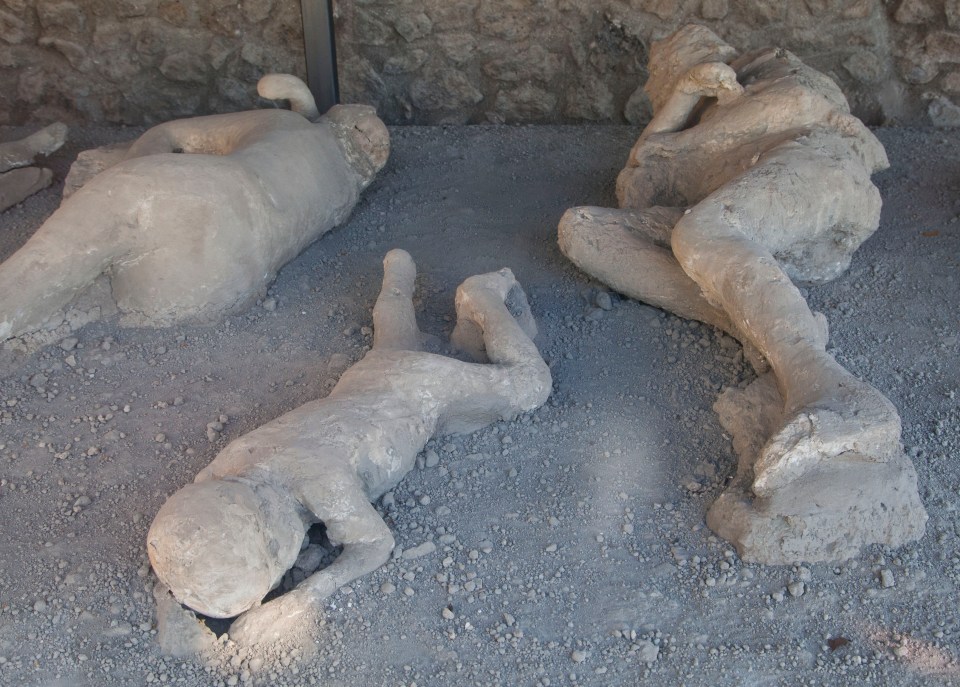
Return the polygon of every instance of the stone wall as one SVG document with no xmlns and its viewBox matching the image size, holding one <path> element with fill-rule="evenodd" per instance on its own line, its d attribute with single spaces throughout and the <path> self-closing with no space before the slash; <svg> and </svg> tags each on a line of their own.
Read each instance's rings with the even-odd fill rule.
<svg viewBox="0 0 960 687">
<path fill-rule="evenodd" d="M 873 125 L 889 121 L 960 126 L 960 0 L 339 0 L 335 6 L 342 99 L 374 104 L 391 123 L 646 121 L 650 108 L 642 92 L 649 43 L 688 21 L 703 22 L 739 49 L 775 44 L 788 48 L 841 83 L 857 114 Z M 253 85 L 263 72 L 284 71 L 304 76 L 299 0 L 0 0 L 0 124 L 59 118 L 139 124 L 196 114 L 258 107 Z"/>
</svg>

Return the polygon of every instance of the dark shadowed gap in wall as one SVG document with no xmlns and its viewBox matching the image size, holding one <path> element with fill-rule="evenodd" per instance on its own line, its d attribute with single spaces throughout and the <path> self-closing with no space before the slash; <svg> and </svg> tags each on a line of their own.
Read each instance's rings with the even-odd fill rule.
<svg viewBox="0 0 960 687">
<path fill-rule="evenodd" d="M 339 88 L 337 72 L 332 0 L 301 0 L 301 9 L 308 85 L 315 99 L 320 112 L 324 112 L 339 102 Z"/>
</svg>

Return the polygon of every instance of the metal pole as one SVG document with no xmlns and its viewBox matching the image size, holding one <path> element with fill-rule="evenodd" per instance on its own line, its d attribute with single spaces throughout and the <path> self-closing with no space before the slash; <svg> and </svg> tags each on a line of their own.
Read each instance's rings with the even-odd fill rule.
<svg viewBox="0 0 960 687">
<path fill-rule="evenodd" d="M 301 6 L 307 77 L 307 83 L 316 101 L 318 109 L 322 113 L 339 102 L 339 88 L 337 72 L 333 15 L 333 0 L 301 0 Z"/>
</svg>

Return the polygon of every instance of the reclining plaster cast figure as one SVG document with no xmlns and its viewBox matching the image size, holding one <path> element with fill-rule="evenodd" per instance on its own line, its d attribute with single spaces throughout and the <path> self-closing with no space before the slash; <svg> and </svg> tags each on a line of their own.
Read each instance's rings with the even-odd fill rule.
<svg viewBox="0 0 960 687">
<path fill-rule="evenodd" d="M 535 409 L 545 402 L 551 390 L 551 375 L 531 338 L 537 332 L 522 289 L 508 269 L 469 278 L 457 289 L 454 341 L 462 348 L 484 351 L 491 364 L 468 363 L 419 350 L 423 336 L 417 328 L 412 301 L 416 267 L 407 252 L 393 249 L 385 258 L 382 289 L 374 309 L 374 348 L 345 372 L 328 397 L 306 404 L 232 442 L 190 484 L 168 498 L 148 532 L 147 551 L 156 574 L 180 602 L 205 615 L 224 618 L 242 614 L 229 630 L 232 639 L 249 644 L 282 636 L 297 622 L 310 618 L 322 600 L 346 584 L 386 563 L 395 542 L 389 530 L 370 502 L 398 484 L 428 440 L 436 434 L 474 431 L 490 423 Z M 282 596 L 257 607 L 295 561 L 308 526 L 323 521 L 330 540 L 345 547 L 337 559 Z"/>
<path fill-rule="evenodd" d="M 862 545 L 877 542 L 895 546 L 920 537 L 927 517 L 918 498 L 915 473 L 900 444 L 900 420 L 896 409 L 878 390 L 854 377 L 826 352 L 827 330 L 823 316 L 812 312 L 790 278 L 817 283 L 832 279 L 848 267 L 852 253 L 879 225 L 881 198 L 869 175 L 889 166 L 881 143 L 850 112 L 837 84 L 784 50 L 768 49 L 741 55 L 703 26 L 688 26 L 653 46 L 647 89 L 655 114 L 635 145 L 616 183 L 621 210 L 585 207 L 568 210 L 558 227 L 561 250 L 578 266 L 626 295 L 723 329 L 762 355 L 773 371 L 745 390 L 729 390 L 716 406 L 741 458 L 736 480 L 711 508 L 707 522 L 718 534 L 734 542 L 744 559 L 770 563 L 842 559 L 854 555 Z"/>
<path fill-rule="evenodd" d="M 389 134 L 370 106 L 336 106 L 320 118 L 308 89 L 298 78 L 286 75 L 267 75 L 257 85 L 263 98 L 289 99 L 295 111 L 269 109 L 178 120 L 153 127 L 132 144 L 119 162 L 97 174 L 66 200 L 23 247 L 0 266 L 0 341 L 35 330 L 101 274 L 109 275 L 112 294 L 127 326 L 164 326 L 183 321 L 211 321 L 240 308 L 261 293 L 281 267 L 321 235 L 346 219 L 364 189 L 386 162 L 389 152 Z"/>
<path fill-rule="evenodd" d="M 0 143 L 0 213 L 50 185 L 54 174 L 50 169 L 33 166 L 36 158 L 41 155 L 49 155 L 61 147 L 66 140 L 67 128 L 63 123 L 56 122 L 19 141 Z"/>
</svg>

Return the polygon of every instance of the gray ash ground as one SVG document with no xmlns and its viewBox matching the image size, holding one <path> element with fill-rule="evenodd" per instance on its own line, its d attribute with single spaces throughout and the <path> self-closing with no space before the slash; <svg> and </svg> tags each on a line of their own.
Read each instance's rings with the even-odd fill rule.
<svg viewBox="0 0 960 687">
<path fill-rule="evenodd" d="M 30 356 L 4 353 L 0 397 L 0 683 L 4 685 L 551 685 L 960 685 L 959 424 L 960 133 L 879 129 L 894 167 L 876 178 L 885 201 L 881 230 L 859 250 L 848 273 L 829 285 L 807 289 L 811 305 L 829 317 L 833 350 L 843 364 L 887 393 L 903 414 L 904 444 L 914 461 L 930 519 L 923 540 L 895 551 L 873 546 L 846 563 L 769 567 L 747 564 L 704 526 L 704 514 L 734 470 L 735 457 L 711 407 L 721 389 L 753 378 L 737 343 L 713 330 L 609 293 L 570 265 L 555 246 L 556 221 L 570 205 L 614 205 L 613 182 L 639 130 L 626 127 L 439 127 L 393 129 L 393 158 L 348 221 L 285 267 L 260 304 L 211 328 L 119 329 L 114 320 L 91 324 Z M 382 256 L 393 246 L 408 249 L 420 267 L 418 311 L 422 329 L 445 341 L 452 328 L 454 287 L 467 276 L 509 265 L 525 287 L 542 332 L 538 342 L 553 371 L 555 390 L 547 405 L 530 415 L 469 435 L 432 441 L 419 468 L 378 505 L 399 541 L 394 560 L 325 602 L 314 642 L 243 651 L 224 642 L 215 657 L 199 661 L 163 658 L 158 649 L 145 532 L 164 498 L 188 481 L 229 441 L 294 407 L 328 392 L 343 369 L 370 346 L 370 313 L 379 285 Z M 12 253 L 59 203 L 56 185 L 0 216 L 0 259 Z M 51 161 L 61 178 L 79 149 L 134 137 L 138 130 L 74 129 L 70 144 Z"/>
</svg>

